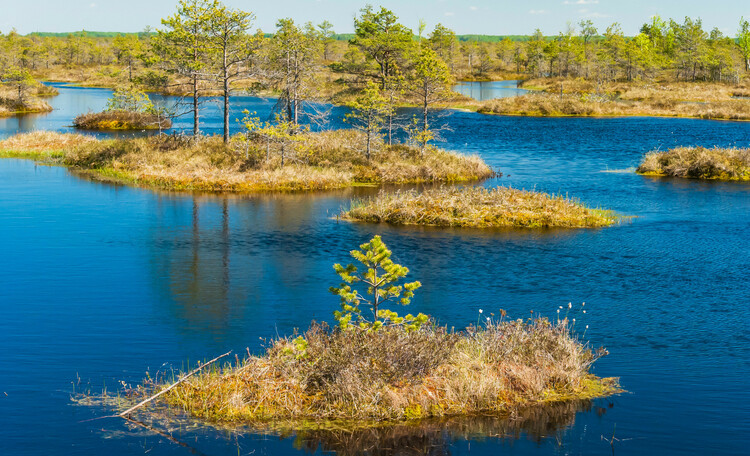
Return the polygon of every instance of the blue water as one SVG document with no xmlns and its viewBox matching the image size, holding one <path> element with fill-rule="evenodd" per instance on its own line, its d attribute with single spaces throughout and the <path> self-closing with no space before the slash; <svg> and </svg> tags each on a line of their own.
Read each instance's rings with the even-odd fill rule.
<svg viewBox="0 0 750 456">
<path fill-rule="evenodd" d="M 590 204 L 637 216 L 632 222 L 601 230 L 502 231 L 395 227 L 337 222 L 332 216 L 352 197 L 374 191 L 362 189 L 313 194 L 229 196 L 168 193 L 92 182 L 59 167 L 40 166 L 24 160 L 0 160 L 0 431 L 0 453 L 14 455 L 188 454 L 190 449 L 116 419 L 83 421 L 107 413 L 104 408 L 74 406 L 69 397 L 84 388 L 115 390 L 119 381 L 138 383 L 148 370 L 164 372 L 227 351 L 259 350 L 260 338 L 290 333 L 313 319 L 328 320 L 338 301 L 326 291 L 337 279 L 330 264 L 348 260 L 347 251 L 380 233 L 398 261 L 410 268 L 412 277 L 424 283 L 411 307 L 457 327 L 478 321 L 478 310 L 506 309 L 512 317 L 525 317 L 530 310 L 552 316 L 561 304 L 586 302 L 587 313 L 576 322 L 593 346 L 606 346 L 611 354 L 594 365 L 596 375 L 619 377 L 627 393 L 551 417 L 539 416 L 527 421 L 446 425 L 447 432 L 415 431 L 402 439 L 375 438 L 382 454 L 457 454 L 611 454 L 608 438 L 614 433 L 616 454 L 745 454 L 750 443 L 750 326 L 747 314 L 750 262 L 750 186 L 746 184 L 644 178 L 629 171 L 646 151 L 678 145 L 749 146 L 750 124 L 682 119 L 559 119 L 500 117 L 454 112 L 444 147 L 480 155 L 505 175 L 485 183 L 567 193 Z M 168 429 L 197 454 L 295 454 L 352 448 L 333 442 L 331 436 L 288 437 L 219 431 L 202 426 L 188 425 Z M 102 89 L 65 89 L 52 102 L 60 108 L 49 115 L 0 120 L 0 136 L 35 127 L 65 130 L 76 113 L 100 109 L 110 93 Z M 270 110 L 273 100 L 242 98 L 237 105 Z M 219 121 L 214 114 L 205 130 L 218 131 Z"/>
<path fill-rule="evenodd" d="M 507 80 L 505 81 L 483 81 L 461 82 L 454 86 L 453 90 L 461 94 L 475 99 L 481 101 L 485 101 L 494 99 L 518 96 L 528 93 L 528 90 L 519 88 L 517 80 Z"/>
</svg>

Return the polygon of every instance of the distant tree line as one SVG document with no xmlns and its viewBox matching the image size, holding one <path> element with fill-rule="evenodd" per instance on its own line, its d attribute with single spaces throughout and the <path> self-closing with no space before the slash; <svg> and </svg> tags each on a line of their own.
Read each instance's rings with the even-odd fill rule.
<svg viewBox="0 0 750 456">
<path fill-rule="evenodd" d="M 626 36 L 617 22 L 600 31 L 589 19 L 551 37 L 538 30 L 528 37 L 459 36 L 440 23 L 427 33 L 423 22 L 416 33 L 401 23 L 390 9 L 365 6 L 354 19 L 354 34 L 337 36 L 330 22 L 297 24 L 291 19 L 279 19 L 273 32 L 253 30 L 254 13 L 227 7 L 217 0 L 180 0 L 173 15 L 163 20 L 160 28 L 137 34 L 76 33 L 61 37 L 49 34 L 20 35 L 14 31 L 0 35 L 0 66 L 2 82 L 27 86 L 32 74 L 44 76 L 52 69 L 96 69 L 100 74 L 109 71 L 144 89 L 178 93 L 188 96 L 196 134 L 200 131 L 200 107 L 205 94 L 220 94 L 223 100 L 225 141 L 229 131 L 229 93 L 234 87 L 271 89 L 279 96 L 274 124 L 281 125 L 291 135 L 304 128 L 303 117 L 308 123 L 312 117 L 306 109 L 330 95 L 329 89 L 334 81 L 343 82 L 351 92 L 352 124 L 368 133 L 383 134 L 389 144 L 393 139 L 395 106 L 406 102 L 420 106 L 421 112 L 407 127 L 412 139 L 424 147 L 434 136 L 432 117 L 436 107 L 451 96 L 450 85 L 457 79 L 471 77 L 496 77 L 511 73 L 529 77 L 582 78 L 599 81 L 627 81 L 659 78 L 678 81 L 738 82 L 750 69 L 750 24 L 742 17 L 735 37 L 727 37 L 717 29 L 705 31 L 701 19 L 664 20 L 656 16 L 642 26 L 637 36 Z"/>
</svg>

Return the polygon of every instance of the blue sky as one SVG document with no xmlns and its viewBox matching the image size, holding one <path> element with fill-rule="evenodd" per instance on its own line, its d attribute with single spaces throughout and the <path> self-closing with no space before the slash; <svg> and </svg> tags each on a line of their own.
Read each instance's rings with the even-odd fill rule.
<svg viewBox="0 0 750 456">
<path fill-rule="evenodd" d="M 655 14 L 680 20 L 686 16 L 701 17 L 707 30 L 717 27 L 725 33 L 734 36 L 741 16 L 750 17 L 750 0 L 687 1 L 683 0 L 540 0 L 515 1 L 495 0 L 382 0 L 371 4 L 384 6 L 394 11 L 404 24 L 416 30 L 419 19 L 425 19 L 430 30 L 436 23 L 441 23 L 461 34 L 530 34 L 538 27 L 546 34 L 555 34 L 566 29 L 568 23 L 576 23 L 583 19 L 590 19 L 602 30 L 613 22 L 619 22 L 627 34 L 635 34 L 642 24 Z M 132 32 L 141 30 L 146 26 L 159 27 L 161 18 L 173 14 L 177 0 L 0 0 L 0 31 L 6 33 L 14 26 L 21 34 L 36 31 L 63 32 L 76 30 L 117 31 Z M 321 0 L 224 0 L 226 5 L 254 12 L 257 18 L 255 27 L 272 32 L 276 20 L 281 17 L 291 17 L 297 21 L 318 23 L 326 19 L 333 23 L 337 32 L 347 33 L 352 31 L 352 18 L 368 1 Z"/>
</svg>

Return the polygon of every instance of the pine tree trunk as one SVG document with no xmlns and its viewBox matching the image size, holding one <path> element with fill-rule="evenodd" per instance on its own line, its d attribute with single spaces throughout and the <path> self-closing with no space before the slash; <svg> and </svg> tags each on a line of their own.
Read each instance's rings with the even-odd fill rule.
<svg viewBox="0 0 750 456">
<path fill-rule="evenodd" d="M 225 144 L 229 142 L 229 81 L 227 59 L 226 46 L 223 55 L 223 102 L 224 106 L 223 119 L 224 124 L 223 129 L 223 140 Z"/>
</svg>

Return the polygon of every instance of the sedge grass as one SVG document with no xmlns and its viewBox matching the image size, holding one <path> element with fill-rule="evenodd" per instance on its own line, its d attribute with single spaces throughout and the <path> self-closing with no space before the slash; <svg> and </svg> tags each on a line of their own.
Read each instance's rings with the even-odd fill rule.
<svg viewBox="0 0 750 456">
<path fill-rule="evenodd" d="M 341 218 L 348 220 L 401 225 L 421 225 L 451 227 L 521 227 L 528 228 L 551 227 L 586 228 L 609 226 L 617 222 L 620 218 L 610 211 L 588 208 L 576 200 L 560 196 L 554 196 L 543 193 L 503 187 L 489 189 L 473 187 L 444 187 L 417 192 L 413 190 L 393 193 L 382 192 L 374 198 L 354 200 L 349 210 L 342 213 Z"/>
<path fill-rule="evenodd" d="M 700 179 L 746 181 L 750 181 L 750 149 L 730 148 L 679 147 L 665 151 L 656 151 L 647 153 L 636 172 L 645 175 Z"/>
</svg>

